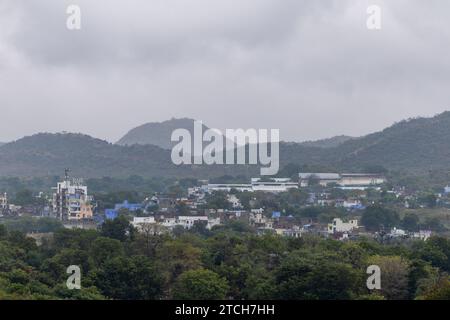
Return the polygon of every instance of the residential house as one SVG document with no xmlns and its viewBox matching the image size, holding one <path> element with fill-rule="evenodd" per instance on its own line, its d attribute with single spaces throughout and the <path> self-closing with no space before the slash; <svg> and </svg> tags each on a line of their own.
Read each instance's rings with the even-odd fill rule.
<svg viewBox="0 0 450 320">
<path fill-rule="evenodd" d="M 333 219 L 332 223 L 328 224 L 328 228 L 327 229 L 329 234 L 338 233 L 350 232 L 353 230 L 358 228 L 358 220 L 354 219 L 347 222 L 345 222 L 341 219 L 340 218 L 336 218 L 334 219 Z"/>
</svg>

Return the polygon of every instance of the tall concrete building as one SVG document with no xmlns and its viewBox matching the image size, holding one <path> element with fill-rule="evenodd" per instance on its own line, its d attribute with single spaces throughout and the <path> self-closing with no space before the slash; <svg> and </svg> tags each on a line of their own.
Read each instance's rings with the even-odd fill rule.
<svg viewBox="0 0 450 320">
<path fill-rule="evenodd" d="M 0 193 L 0 212 L 4 210 L 8 209 L 8 202 L 7 195 L 5 192 L 2 196 Z"/>
<path fill-rule="evenodd" d="M 92 197 L 88 195 L 87 186 L 83 185 L 82 180 L 69 178 L 67 169 L 66 169 L 64 181 L 58 182 L 53 194 L 52 204 L 53 214 L 63 221 L 72 220 L 90 219 L 93 215 L 92 201 Z"/>
</svg>

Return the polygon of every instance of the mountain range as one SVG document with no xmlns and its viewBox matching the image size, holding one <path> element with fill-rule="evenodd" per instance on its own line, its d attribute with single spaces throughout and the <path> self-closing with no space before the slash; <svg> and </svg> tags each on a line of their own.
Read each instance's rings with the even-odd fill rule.
<svg viewBox="0 0 450 320">
<path fill-rule="evenodd" d="M 137 175 L 152 177 L 186 177 L 207 178 L 225 175 L 242 175 L 246 177 L 259 174 L 259 166 L 251 165 L 185 165 L 177 166 L 172 164 L 170 156 L 172 144 L 170 136 L 173 129 L 182 128 L 191 129 L 194 120 L 185 118 L 171 120 L 160 123 L 150 123 L 131 130 L 115 144 L 82 134 L 64 133 L 53 134 L 49 133 L 41 133 L 23 138 L 0 146 L 0 176 L 37 176 L 60 175 L 66 167 L 71 168 L 73 174 L 84 178 L 105 176 L 118 177 Z M 361 171 L 368 167 L 381 166 L 390 170 L 400 170 L 413 173 L 423 173 L 432 170 L 450 170 L 450 112 L 445 112 L 430 118 L 416 118 L 401 121 L 381 131 L 360 137 L 339 136 L 329 139 L 299 143 L 283 141 L 280 145 L 280 157 L 281 167 L 291 164 L 298 166 L 318 166 L 343 171 Z"/>
</svg>

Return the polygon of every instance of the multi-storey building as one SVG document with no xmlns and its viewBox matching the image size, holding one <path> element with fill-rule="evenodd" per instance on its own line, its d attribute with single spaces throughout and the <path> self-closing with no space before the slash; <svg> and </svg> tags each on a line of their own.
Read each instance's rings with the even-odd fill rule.
<svg viewBox="0 0 450 320">
<path fill-rule="evenodd" d="M 82 185 L 81 180 L 71 179 L 70 180 L 66 172 L 65 180 L 57 183 L 57 187 L 52 189 L 54 189 L 52 205 L 53 213 L 55 215 L 62 220 L 76 220 L 92 218 L 93 214 L 92 201 L 92 197 L 88 195 L 87 186 Z"/>
<path fill-rule="evenodd" d="M 7 194 L 5 193 L 2 195 L 0 195 L 0 211 L 2 211 L 8 209 L 8 203 Z"/>
<path fill-rule="evenodd" d="M 340 218 L 336 218 L 334 219 L 333 219 L 332 223 L 328 224 L 328 233 L 333 234 L 333 233 L 348 232 L 358 228 L 358 220 L 354 219 L 347 222 L 345 222 L 341 219 Z"/>
</svg>

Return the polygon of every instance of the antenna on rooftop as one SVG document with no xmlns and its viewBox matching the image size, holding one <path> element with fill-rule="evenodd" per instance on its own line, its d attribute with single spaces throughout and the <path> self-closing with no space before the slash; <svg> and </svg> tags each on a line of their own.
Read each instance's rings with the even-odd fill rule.
<svg viewBox="0 0 450 320">
<path fill-rule="evenodd" d="M 68 181 L 69 179 L 69 175 L 70 169 L 69 168 L 65 168 L 64 172 L 65 170 L 65 181 Z"/>
</svg>

